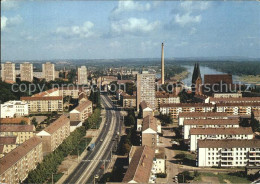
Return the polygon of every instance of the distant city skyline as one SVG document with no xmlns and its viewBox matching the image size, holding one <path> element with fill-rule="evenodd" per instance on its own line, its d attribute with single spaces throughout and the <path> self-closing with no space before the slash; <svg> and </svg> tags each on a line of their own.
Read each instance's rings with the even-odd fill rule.
<svg viewBox="0 0 260 184">
<path fill-rule="evenodd" d="M 235 56 L 239 57 L 260 58 L 260 3 L 256 1 L 245 2 L 234 1 L 230 2 L 210 1 L 202 2 L 188 1 L 184 2 L 172 1 L 111 1 L 107 2 L 103 1 L 49 1 L 45 2 L 41 1 L 6 1 L 1 1 L 1 60 L 41 60 L 64 59 L 93 59 L 134 58 L 160 58 L 161 52 L 161 43 L 164 42 L 165 46 L 164 48 L 165 58 Z"/>
</svg>

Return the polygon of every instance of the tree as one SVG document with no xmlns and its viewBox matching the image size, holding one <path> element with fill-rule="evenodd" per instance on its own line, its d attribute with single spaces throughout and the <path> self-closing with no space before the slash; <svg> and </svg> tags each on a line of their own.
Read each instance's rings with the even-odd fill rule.
<svg viewBox="0 0 260 184">
<path fill-rule="evenodd" d="M 24 125 L 27 124 L 26 121 L 22 120 L 20 123 L 20 125 Z"/>
<path fill-rule="evenodd" d="M 39 124 L 38 123 L 35 117 L 32 119 L 32 123 L 35 127 Z"/>
</svg>

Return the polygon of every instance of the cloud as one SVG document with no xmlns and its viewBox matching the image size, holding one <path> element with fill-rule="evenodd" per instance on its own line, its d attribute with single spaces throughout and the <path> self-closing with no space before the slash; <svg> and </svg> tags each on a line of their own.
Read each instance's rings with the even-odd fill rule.
<svg viewBox="0 0 260 184">
<path fill-rule="evenodd" d="M 18 2 L 17 1 L 7 0 L 1 0 L 1 10 L 7 11 L 8 10 L 16 9 L 18 6 Z"/>
<path fill-rule="evenodd" d="M 184 26 L 191 23 L 197 23 L 201 22 L 201 15 L 193 16 L 189 14 L 191 13 L 186 13 L 182 15 L 178 14 L 175 15 L 174 19 L 176 23 L 182 25 L 180 26 Z"/>
<path fill-rule="evenodd" d="M 159 21 L 149 22 L 145 19 L 141 18 L 133 18 L 133 17 L 125 20 L 113 21 L 111 24 L 111 29 L 113 33 L 121 34 L 122 33 L 134 33 L 132 34 L 141 33 L 147 33 L 152 31 L 156 29 L 159 25 L 160 24 Z"/>
<path fill-rule="evenodd" d="M 183 12 L 182 13 L 178 13 L 174 15 L 174 21 L 175 23 L 180 25 L 183 26 L 196 23 L 200 23 L 202 19 L 202 17 L 199 13 L 209 8 L 210 6 L 210 2 L 199 2 L 185 1 L 187 2 L 182 2 L 181 1 L 180 6 Z"/>
<path fill-rule="evenodd" d="M 151 9 L 151 5 L 150 3 L 142 4 L 140 2 L 136 2 L 131 0 L 126 0 L 128 1 L 119 1 L 117 6 L 112 10 L 112 13 L 116 15 L 122 13 L 122 12 L 133 11 L 149 11 Z"/>
<path fill-rule="evenodd" d="M 117 48 L 121 46 L 121 43 L 118 41 L 113 41 L 109 43 L 109 46 L 113 48 Z"/>
<path fill-rule="evenodd" d="M 4 30 L 10 27 L 16 26 L 16 25 L 20 24 L 23 20 L 23 19 L 20 15 L 16 15 L 15 17 L 8 18 L 4 16 L 1 17 L 1 30 Z"/>
<path fill-rule="evenodd" d="M 87 38 L 94 35 L 94 34 L 92 30 L 94 26 L 93 22 L 87 21 L 81 26 L 77 26 L 63 27 L 59 27 L 57 28 L 55 33 L 62 36 L 67 37 L 72 37 Z"/>
</svg>

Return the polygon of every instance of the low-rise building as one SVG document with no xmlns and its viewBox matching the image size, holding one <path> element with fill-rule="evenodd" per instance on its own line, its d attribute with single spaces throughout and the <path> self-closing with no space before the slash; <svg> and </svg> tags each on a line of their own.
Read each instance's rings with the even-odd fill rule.
<svg viewBox="0 0 260 184">
<path fill-rule="evenodd" d="M 78 99 L 79 97 L 79 96 L 83 90 L 83 88 L 82 87 L 74 86 L 69 86 L 65 87 L 60 87 L 59 90 L 59 96 L 64 96 L 62 97 L 68 96 L 73 97 L 71 98 Z"/>
<path fill-rule="evenodd" d="M 140 112 L 138 113 L 141 113 L 141 116 L 144 117 L 151 115 L 153 115 L 153 109 L 149 107 L 148 103 L 144 101 L 143 100 L 140 104 Z"/>
<path fill-rule="evenodd" d="M 32 124 L 31 123 L 30 118 L 25 117 L 21 117 L 19 118 L 0 118 L 0 126 L 1 124 L 6 125 L 17 125 L 23 123 L 24 123 L 28 125 Z"/>
<path fill-rule="evenodd" d="M 54 151 L 70 134 L 70 120 L 64 115 L 62 115 L 55 121 L 48 126 L 48 127 L 36 134 L 42 141 L 43 142 L 43 146 L 42 146 L 44 154 Z"/>
<path fill-rule="evenodd" d="M 179 104 L 161 104 L 160 108 L 160 112 L 163 114 L 165 114 L 169 115 L 174 119 L 178 119 L 179 113 L 184 112 L 213 112 L 215 108 L 214 109 L 214 105 L 210 104 L 200 103 L 181 103 Z"/>
<path fill-rule="evenodd" d="M 144 118 L 143 119 L 141 131 L 141 138 L 142 146 L 146 145 L 154 148 L 156 147 L 158 142 L 159 142 L 159 136 L 158 134 L 160 130 L 161 133 L 161 124 L 159 123 L 157 123 L 157 119 L 154 117 L 150 115 L 149 115 Z M 157 129 L 158 126 L 159 130 Z"/>
<path fill-rule="evenodd" d="M 209 98 L 209 102 L 213 104 L 226 103 L 259 103 L 260 101 L 260 97 L 249 97 L 233 98 L 211 98 L 213 97 Z"/>
<path fill-rule="evenodd" d="M 128 94 L 123 92 L 120 96 L 121 96 L 121 103 L 124 109 L 125 108 L 136 108 L 136 96 L 134 95 L 128 95 Z"/>
<path fill-rule="evenodd" d="M 164 92 L 157 91 L 155 97 L 155 106 L 157 110 L 160 110 L 160 106 L 161 104 L 170 103 L 179 104 L 180 102 L 180 97 L 178 95 L 172 94 L 171 94 Z"/>
<path fill-rule="evenodd" d="M 157 175 L 159 173 L 166 173 L 166 166 L 165 159 L 166 161 L 165 148 L 163 147 L 159 147 L 155 149 L 155 155 L 154 162 L 153 160 L 156 170 Z"/>
<path fill-rule="evenodd" d="M 125 183 L 155 183 L 155 182 L 156 176 L 155 178 L 156 170 L 154 163 L 153 165 L 153 160 L 155 156 L 155 150 L 152 148 L 148 146 L 132 146 L 132 147 L 129 154 L 129 166 L 125 175 L 122 182 Z"/>
<path fill-rule="evenodd" d="M 260 102 L 245 102 L 241 103 L 242 102 L 238 103 L 220 103 L 216 104 L 216 112 L 225 112 L 232 115 L 247 115 L 251 116 L 252 111 L 255 111 L 260 110 Z"/>
<path fill-rule="evenodd" d="M 1 137 L 5 137 L 16 136 L 17 138 L 17 143 L 20 144 L 21 144 L 35 135 L 35 129 L 34 125 L 0 125 L 0 135 Z"/>
<path fill-rule="evenodd" d="M 11 137 L 0 137 L 0 159 L 6 155 L 8 153 L 14 149 L 18 146 L 17 139 L 17 137 L 13 136 L 9 136 Z"/>
<path fill-rule="evenodd" d="M 179 126 L 183 126 L 183 124 L 185 120 L 206 119 L 227 119 L 232 116 L 227 113 L 208 112 L 181 112 L 183 113 L 179 113 L 178 120 L 178 122 Z"/>
<path fill-rule="evenodd" d="M 190 151 L 195 151 L 197 150 L 197 146 L 198 140 L 211 139 L 217 140 L 226 139 L 253 139 L 254 137 L 253 131 L 252 131 L 251 127 L 241 127 L 237 128 L 191 128 L 190 131 Z"/>
<path fill-rule="evenodd" d="M 213 96 L 215 98 L 241 98 L 242 97 L 242 93 L 238 93 L 240 92 L 236 93 L 214 93 Z"/>
<path fill-rule="evenodd" d="M 250 140 L 198 140 L 198 148 L 197 161 L 199 167 L 211 167 L 215 166 L 220 167 L 235 167 L 256 166 L 260 166 L 260 140 L 254 139 Z"/>
<path fill-rule="evenodd" d="M 184 120 L 183 132 L 184 134 L 184 139 L 189 139 L 189 135 L 191 127 L 192 128 L 238 128 L 239 126 L 239 119 L 237 118 L 233 118 L 235 119 L 202 119 Z"/>
<path fill-rule="evenodd" d="M 29 114 L 29 108 L 27 103 L 26 102 L 18 101 L 9 101 L 2 104 L 1 105 L 1 109 L 0 114 L 1 112 L 1 118 L 10 118 L 26 116 Z"/>
<path fill-rule="evenodd" d="M 76 108 L 71 111 L 70 112 L 70 120 L 73 121 L 79 121 L 83 122 L 93 113 L 92 102 L 88 100 L 88 101 L 85 102 L 78 105 Z"/>
<path fill-rule="evenodd" d="M 40 139 L 36 137 L 32 137 L 21 145 L 7 154 L 1 159 L 0 164 L 0 183 L 10 183 L 15 184 L 22 183 L 27 177 L 29 172 L 37 167 L 38 163 L 42 162 L 43 158 L 42 149 L 42 143 Z"/>
</svg>

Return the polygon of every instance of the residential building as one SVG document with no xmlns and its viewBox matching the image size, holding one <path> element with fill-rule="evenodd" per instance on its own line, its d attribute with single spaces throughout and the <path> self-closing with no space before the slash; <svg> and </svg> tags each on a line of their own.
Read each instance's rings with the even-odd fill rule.
<svg viewBox="0 0 260 184">
<path fill-rule="evenodd" d="M 17 137 L 13 136 L 9 136 L 11 137 L 0 137 L 0 159 L 6 155 L 8 153 L 14 149 L 18 146 L 17 139 Z"/>
<path fill-rule="evenodd" d="M 260 140 L 256 139 L 250 140 L 198 140 L 198 150 L 197 159 L 198 167 L 243 167 L 247 166 L 249 167 L 256 166 L 260 167 Z"/>
<path fill-rule="evenodd" d="M 44 63 L 46 64 L 42 64 L 42 76 L 47 82 L 52 81 L 56 80 L 55 79 L 55 65 L 49 62 Z"/>
<path fill-rule="evenodd" d="M 140 106 L 140 111 L 139 112 L 143 118 L 150 115 L 153 115 L 153 110 L 150 106 L 146 101 L 142 101 L 139 106 Z"/>
<path fill-rule="evenodd" d="M 9 83 L 15 83 L 16 81 L 15 66 L 15 64 L 10 62 L 6 62 L 6 63 L 1 64 L 1 75 L 2 81 Z"/>
<path fill-rule="evenodd" d="M 128 94 L 123 92 L 120 96 L 121 96 L 121 100 L 120 100 L 123 107 L 124 108 L 136 108 L 136 95 L 128 95 Z"/>
<path fill-rule="evenodd" d="M 70 121 L 70 132 L 72 132 L 83 125 L 83 122 L 81 121 Z"/>
<path fill-rule="evenodd" d="M 80 66 L 82 67 L 78 68 L 78 74 L 77 72 L 78 82 L 77 80 L 78 85 L 83 85 L 88 84 L 88 81 L 87 70 L 86 66 Z"/>
<path fill-rule="evenodd" d="M 259 121 L 260 121 L 260 111 L 256 111 L 258 110 L 252 112 L 252 114 L 253 118 Z"/>
<path fill-rule="evenodd" d="M 36 135 L 42 140 L 43 144 L 42 148 L 44 153 L 45 154 L 49 153 L 55 150 L 70 134 L 70 120 L 64 115 L 62 115 L 56 120 L 52 123 L 46 128 L 38 133 Z"/>
<path fill-rule="evenodd" d="M 136 108 L 137 106 L 137 111 L 139 111 L 139 106 L 142 101 L 144 101 L 149 104 L 150 108 L 154 110 L 155 108 L 155 74 L 151 74 L 143 72 L 142 74 L 137 74 L 137 103 Z"/>
<path fill-rule="evenodd" d="M 234 118 L 232 119 L 200 119 L 184 120 L 183 132 L 184 134 L 184 139 L 189 139 L 189 135 L 191 127 L 192 128 L 238 128 L 239 126 L 239 118 Z"/>
<path fill-rule="evenodd" d="M 260 102 L 260 97 L 249 97 L 233 98 L 211 98 L 213 97 L 209 98 L 209 102 L 213 104 L 224 103 L 255 103 L 253 102 L 258 103 Z"/>
<path fill-rule="evenodd" d="M 73 121 L 79 121 L 83 122 L 93 113 L 92 102 L 88 100 L 86 102 L 79 104 L 76 108 L 71 111 L 70 112 L 70 120 Z"/>
<path fill-rule="evenodd" d="M 25 81 L 32 82 L 33 80 L 33 64 L 28 62 L 26 62 L 21 64 L 20 65 L 20 73 L 21 81 Z"/>
<path fill-rule="evenodd" d="M 5 137 L 16 136 L 17 138 L 17 143 L 20 144 L 21 144 L 27 140 L 34 136 L 35 132 L 35 128 L 34 125 L 0 125 L 0 137 Z"/>
<path fill-rule="evenodd" d="M 1 109 L 0 114 L 1 112 L 1 118 L 12 118 L 17 117 L 28 116 L 29 114 L 29 110 L 28 103 L 20 101 L 9 101 L 2 104 L 1 105 Z"/>
<path fill-rule="evenodd" d="M 216 104 L 216 112 L 225 112 L 232 115 L 246 115 L 251 116 L 252 111 L 260 110 L 260 102 L 245 102 L 241 103 L 241 102 L 239 103 L 220 103 Z"/>
<path fill-rule="evenodd" d="M 22 118 L 0 118 L 0 124 L 7 125 L 17 125 L 23 123 L 27 124 L 25 125 L 30 125 L 31 123 L 30 118 L 24 117 L 20 117 Z"/>
<path fill-rule="evenodd" d="M 253 139 L 254 137 L 253 131 L 252 131 L 251 127 L 240 127 L 238 128 L 191 128 L 190 131 L 190 151 L 195 151 L 197 150 L 197 146 L 198 140 L 211 139 L 215 139 L 213 140 L 220 139 Z"/>
<path fill-rule="evenodd" d="M 60 87 L 59 90 L 59 96 L 64 96 L 62 97 L 68 96 L 72 97 L 74 99 L 78 99 L 80 94 L 83 93 L 84 93 L 83 90 L 83 88 L 75 86 L 69 86 L 65 87 Z"/>
<path fill-rule="evenodd" d="M 62 96 L 45 96 L 41 97 L 34 96 L 30 97 L 21 97 L 21 100 L 27 103 L 28 103 L 29 112 L 31 113 L 44 112 L 62 112 L 63 110 L 63 100 Z"/>
<path fill-rule="evenodd" d="M 172 94 L 171 94 L 164 92 L 157 91 L 156 94 L 155 98 L 156 102 L 155 101 L 155 106 L 158 111 L 160 110 L 160 105 L 163 104 L 168 103 L 172 103 L 179 104 L 180 102 L 180 97 L 178 95 Z"/>
<path fill-rule="evenodd" d="M 155 183 L 156 166 L 153 164 L 153 160 L 155 156 L 155 150 L 152 148 L 148 146 L 132 146 L 132 147 L 129 154 L 129 166 L 125 175 L 122 182 L 125 183 Z"/>
<path fill-rule="evenodd" d="M 147 146 L 155 148 L 156 147 L 158 142 L 159 142 L 159 137 L 158 133 L 161 133 L 161 126 L 160 121 L 159 121 L 154 117 L 151 115 L 149 115 L 144 118 L 143 117 L 142 125 L 141 129 L 139 124 L 138 129 L 139 130 L 141 130 L 141 140 L 142 146 L 146 145 Z"/>
<path fill-rule="evenodd" d="M 37 167 L 38 163 L 42 162 L 43 158 L 42 149 L 42 143 L 40 139 L 36 137 L 32 137 L 21 145 L 16 148 L 7 154 L 1 159 L 0 168 L 0 183 L 4 183 L 17 184 L 22 183 L 27 177 L 29 172 Z"/>
<path fill-rule="evenodd" d="M 33 75 L 35 78 L 42 79 L 44 78 L 43 72 L 33 72 Z"/>
<path fill-rule="evenodd" d="M 160 112 L 163 114 L 171 115 L 172 118 L 176 120 L 177 118 L 178 120 L 179 113 L 184 112 L 213 112 L 214 108 L 214 105 L 210 104 L 198 103 L 181 103 L 179 104 L 161 104 L 160 108 Z"/>
<path fill-rule="evenodd" d="M 242 93 L 238 92 L 236 93 L 213 93 L 213 98 L 242 98 Z"/>
<path fill-rule="evenodd" d="M 46 97 L 57 96 L 61 96 L 59 92 L 59 89 L 57 88 L 53 88 L 48 90 L 32 95 L 32 97 Z"/>
<path fill-rule="evenodd" d="M 178 122 L 179 126 L 183 126 L 183 122 L 186 120 L 190 120 L 203 119 L 227 119 L 231 117 L 233 117 L 227 113 L 215 112 L 181 112 L 180 114 L 179 112 L 178 118 Z"/>
<path fill-rule="evenodd" d="M 155 169 L 157 170 L 155 170 L 157 174 L 160 173 L 166 173 L 166 161 L 165 148 L 163 147 L 157 147 L 155 150 L 155 157 L 153 161 L 153 164 L 155 165 Z"/>
</svg>

